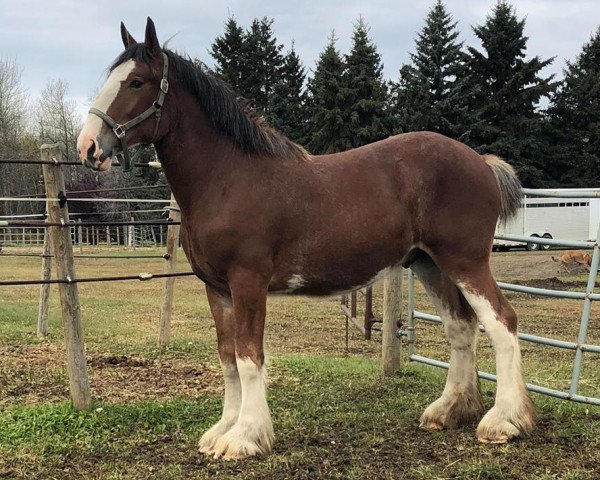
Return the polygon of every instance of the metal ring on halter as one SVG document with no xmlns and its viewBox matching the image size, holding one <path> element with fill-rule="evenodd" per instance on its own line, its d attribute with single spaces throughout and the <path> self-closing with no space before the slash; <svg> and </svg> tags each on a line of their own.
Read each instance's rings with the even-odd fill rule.
<svg viewBox="0 0 600 480">
<path fill-rule="evenodd" d="M 89 109 L 89 113 L 96 115 L 110 126 L 119 141 L 123 160 L 123 171 L 130 171 L 132 167 L 132 159 L 130 155 L 126 138 L 126 132 L 148 118 L 155 113 L 155 127 L 153 136 L 151 143 L 155 142 L 158 132 L 159 124 L 161 117 L 161 111 L 165 97 L 169 89 L 168 76 L 168 68 L 169 64 L 168 57 L 163 51 L 163 71 L 158 94 L 155 100 L 149 108 L 131 120 L 123 124 L 119 124 L 106 113 L 93 107 Z"/>
</svg>

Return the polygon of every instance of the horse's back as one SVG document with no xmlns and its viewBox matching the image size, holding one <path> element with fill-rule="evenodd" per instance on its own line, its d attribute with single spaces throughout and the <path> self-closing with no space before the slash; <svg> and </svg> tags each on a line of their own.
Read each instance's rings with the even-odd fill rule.
<svg viewBox="0 0 600 480">
<path fill-rule="evenodd" d="M 344 191 L 347 198 L 358 198 L 366 205 L 377 205 L 376 216 L 387 218 L 393 229 L 399 228 L 415 243 L 421 243 L 470 246 L 469 235 L 476 233 L 491 240 L 501 208 L 498 185 L 494 175 L 484 158 L 465 144 L 433 132 L 411 132 L 397 135 L 362 147 L 335 154 L 313 157 L 315 162 L 325 170 L 332 170 L 340 179 L 339 188 Z M 367 196 L 377 196 L 378 200 L 368 201 Z"/>
</svg>

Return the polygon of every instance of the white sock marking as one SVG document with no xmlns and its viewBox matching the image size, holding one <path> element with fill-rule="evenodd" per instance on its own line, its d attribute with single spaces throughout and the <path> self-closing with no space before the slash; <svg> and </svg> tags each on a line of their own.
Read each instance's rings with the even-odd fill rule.
<svg viewBox="0 0 600 480">
<path fill-rule="evenodd" d="M 509 332 L 506 326 L 500 322 L 489 301 L 484 297 L 471 292 L 461 285 L 461 291 L 477 315 L 484 327 L 493 344 L 496 354 L 497 389 L 495 406 L 509 417 L 511 410 L 519 407 L 523 400 L 524 386 L 521 370 L 521 361 L 520 350 L 516 334 Z"/>
<path fill-rule="evenodd" d="M 242 393 L 240 377 L 236 365 L 229 365 L 221 363 L 223 373 L 225 390 L 224 395 L 223 410 L 222 417 L 224 420 L 231 421 L 232 425 L 237 420 L 242 402 Z"/>
</svg>

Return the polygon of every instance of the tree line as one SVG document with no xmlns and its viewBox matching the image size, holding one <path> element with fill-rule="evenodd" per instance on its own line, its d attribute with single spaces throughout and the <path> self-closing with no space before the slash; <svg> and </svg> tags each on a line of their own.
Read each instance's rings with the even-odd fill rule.
<svg viewBox="0 0 600 480">
<path fill-rule="evenodd" d="M 226 21 L 224 31 L 211 45 L 210 52 L 215 61 L 214 70 L 269 120 L 271 124 L 315 154 L 333 153 L 360 146 L 398 133 L 423 130 L 438 132 L 466 143 L 480 153 L 494 153 L 508 160 L 516 169 L 524 185 L 530 187 L 594 187 L 600 184 L 600 29 L 595 33 L 576 58 L 567 63 L 562 82 L 541 71 L 556 59 L 527 55 L 528 37 L 524 35 L 525 21 L 508 1 L 500 0 L 494 5 L 482 24 L 472 27 L 479 45 L 464 45 L 455 21 L 441 0 L 437 0 L 431 7 L 417 36 L 409 64 L 402 65 L 397 80 L 386 81 L 383 77 L 382 58 L 364 20 L 360 17 L 354 27 L 350 51 L 344 55 L 336 48 L 336 36 L 332 33 L 309 77 L 293 45 L 286 51 L 273 34 L 273 19 L 256 19 L 245 29 L 232 16 Z"/>
<path fill-rule="evenodd" d="M 233 16 L 226 21 L 223 33 L 212 42 L 209 51 L 214 60 L 213 71 L 223 78 L 276 128 L 315 154 L 333 153 L 364 145 L 401 132 L 433 130 L 466 143 L 479 152 L 499 154 L 514 166 L 526 187 L 600 187 L 600 29 L 585 43 L 576 58 L 568 61 L 561 81 L 541 71 L 555 59 L 528 55 L 524 20 L 507 0 L 498 0 L 482 23 L 473 27 L 477 45 L 464 45 L 455 21 L 441 0 L 434 1 L 414 42 L 409 62 L 401 67 L 396 80 L 384 79 L 382 58 L 363 18 L 355 22 L 350 51 L 339 52 L 336 35 L 332 32 L 311 71 L 304 66 L 293 43 L 286 49 L 275 37 L 272 18 L 257 18 L 247 27 L 240 25 Z M 61 143 L 65 158 L 76 159 L 75 142 L 81 123 L 75 104 L 68 96 L 68 84 L 59 78 L 48 82 L 38 100 L 30 103 L 21 84 L 21 71 L 14 60 L 0 58 L 0 159 L 37 158 L 40 143 Z M 147 185 L 165 181 L 150 169 L 99 175 L 87 169 L 68 168 L 68 190 Z M 0 165 L 0 196 L 43 193 L 39 167 L 24 165 Z M 106 212 L 129 208 L 144 209 L 143 205 L 105 204 L 79 204 L 77 210 L 97 213 L 99 218 L 108 219 Z M 43 210 L 43 204 L 0 203 L 0 214 L 37 213 Z M 166 194 L 153 189 L 147 196 Z"/>
</svg>

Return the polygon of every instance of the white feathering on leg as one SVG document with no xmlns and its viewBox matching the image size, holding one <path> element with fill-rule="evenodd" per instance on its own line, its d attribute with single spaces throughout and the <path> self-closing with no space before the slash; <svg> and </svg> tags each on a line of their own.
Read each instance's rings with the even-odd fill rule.
<svg viewBox="0 0 600 480">
<path fill-rule="evenodd" d="M 242 395 L 240 378 L 238 372 L 237 365 L 229 365 L 221 363 L 223 373 L 225 390 L 224 396 L 222 418 L 203 435 L 199 443 L 199 449 L 201 453 L 209 454 L 214 454 L 214 446 L 220 437 L 226 433 L 236 422 L 238 418 L 241 405 Z"/>
<path fill-rule="evenodd" d="M 214 449 L 215 458 L 221 456 L 225 459 L 240 459 L 259 454 L 265 454 L 271 451 L 274 436 L 270 413 L 266 398 L 266 370 L 264 365 L 258 366 L 250 359 L 236 357 L 237 367 L 241 382 L 242 390 L 242 401 L 239 416 L 235 425 L 224 434 L 216 443 Z"/>
</svg>

